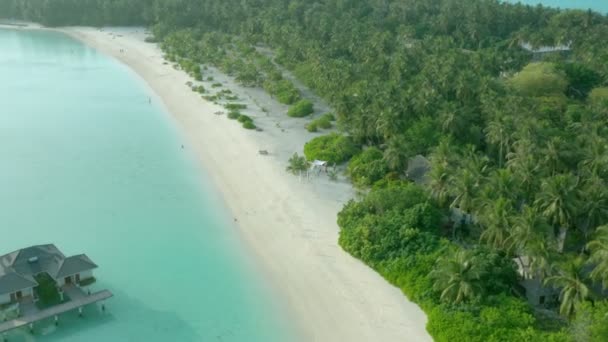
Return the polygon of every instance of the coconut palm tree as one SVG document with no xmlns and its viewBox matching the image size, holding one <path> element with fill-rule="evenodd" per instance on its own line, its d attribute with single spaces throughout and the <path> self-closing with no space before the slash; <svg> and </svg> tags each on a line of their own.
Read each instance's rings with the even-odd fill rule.
<svg viewBox="0 0 608 342">
<path fill-rule="evenodd" d="M 559 137 L 553 137 L 546 143 L 545 147 L 542 151 L 544 164 L 548 166 L 548 169 L 551 175 L 555 175 L 556 173 L 564 170 L 563 151 L 565 150 L 564 145 L 565 145 L 563 139 Z"/>
<path fill-rule="evenodd" d="M 286 171 L 293 173 L 295 175 L 299 174 L 302 172 L 307 170 L 308 166 L 308 164 L 305 157 L 304 156 L 300 156 L 296 153 L 294 153 L 290 159 L 288 161 L 288 166 L 286 167 Z"/>
<path fill-rule="evenodd" d="M 430 156 L 430 161 L 434 164 L 440 164 L 446 167 L 451 164 L 453 164 L 458 159 L 459 151 L 455 147 L 453 143 L 450 139 L 442 139 L 439 143 L 434 149 Z"/>
<path fill-rule="evenodd" d="M 539 168 L 539 164 L 534 157 L 536 154 L 536 146 L 527 138 L 525 139 L 520 139 L 513 144 L 513 151 L 507 154 L 507 166 L 519 179 L 526 195 L 530 195 L 531 190 L 535 182 L 536 174 Z"/>
<path fill-rule="evenodd" d="M 557 249 L 557 243 L 551 234 L 548 239 L 541 238 L 532 240 L 528 243 L 529 271 L 531 276 L 542 280 L 549 276 L 553 269 L 552 260 L 554 260 L 554 255 Z"/>
<path fill-rule="evenodd" d="M 584 185 L 579 197 L 584 198 L 580 212 L 581 213 L 580 222 L 577 226 L 582 232 L 586 242 L 595 228 L 601 225 L 608 220 L 608 191 L 606 191 L 606 182 L 597 175 L 592 175 L 584 181 Z"/>
<path fill-rule="evenodd" d="M 561 289 L 560 294 L 560 314 L 566 317 L 572 317 L 578 306 L 591 296 L 591 290 L 583 273 L 585 262 L 581 257 L 574 258 L 561 267 L 557 267 L 557 274 L 549 277 L 545 281 L 545 285 L 551 285 L 557 288 Z"/>
<path fill-rule="evenodd" d="M 408 162 L 408 158 L 407 151 L 405 147 L 407 143 L 402 136 L 396 136 L 388 140 L 386 149 L 384 151 L 383 156 L 384 160 L 391 170 L 398 172 L 403 172 L 407 167 Z"/>
<path fill-rule="evenodd" d="M 504 120 L 496 119 L 490 122 L 489 122 L 485 130 L 486 139 L 489 144 L 497 145 L 499 155 L 498 160 L 498 164 L 499 168 L 502 168 L 506 156 L 510 148 L 512 127 L 506 124 Z"/>
<path fill-rule="evenodd" d="M 501 197 L 506 198 L 516 203 L 520 195 L 520 190 L 518 186 L 518 179 L 510 169 L 498 169 L 491 172 L 488 176 L 483 188 L 483 196 L 487 198 L 496 199 Z"/>
<path fill-rule="evenodd" d="M 511 203 L 508 199 L 500 198 L 498 200 L 489 202 L 484 208 L 478 216 L 479 222 L 483 225 L 484 229 L 480 237 L 480 240 L 497 249 L 505 249 L 510 235 L 511 221 L 514 211 Z"/>
<path fill-rule="evenodd" d="M 558 249 L 561 253 L 564 247 L 567 231 L 572 224 L 574 218 L 577 210 L 579 201 L 577 193 L 578 179 L 571 174 L 560 174 L 548 178 L 542 181 L 541 186 L 541 191 L 537 194 L 537 198 L 535 204 L 550 223 L 559 228 L 558 243 Z"/>
<path fill-rule="evenodd" d="M 579 166 L 580 168 L 585 170 L 589 173 L 596 174 L 601 176 L 605 175 L 608 164 L 608 142 L 605 138 L 601 137 L 596 133 L 591 133 L 588 137 L 583 135 L 585 141 L 580 143 L 583 147 L 582 152 L 582 159 Z"/>
<path fill-rule="evenodd" d="M 595 235 L 595 239 L 587 244 L 587 248 L 591 251 L 591 255 L 588 261 L 594 268 L 590 275 L 593 280 L 601 282 L 604 289 L 608 288 L 608 225 L 605 225 L 598 228 Z"/>
<path fill-rule="evenodd" d="M 458 208 L 466 213 L 470 213 L 473 208 L 473 204 L 476 197 L 476 193 L 479 186 L 479 179 L 475 174 L 466 168 L 457 171 L 450 179 L 450 195 L 454 198 L 450 206 L 453 208 Z"/>
<path fill-rule="evenodd" d="M 438 163 L 440 164 L 433 164 L 428 174 L 428 182 L 426 186 L 430 193 L 432 197 L 436 200 L 438 204 L 442 206 L 446 204 L 448 200 L 449 196 L 449 191 L 450 179 L 447 168 L 444 164 Z"/>
<path fill-rule="evenodd" d="M 537 277 L 543 279 L 548 273 L 550 269 L 550 263 L 549 263 L 551 251 L 554 250 L 554 239 L 551 227 L 541 213 L 534 207 L 525 205 L 522 209 L 521 213 L 516 215 L 512 220 L 513 224 L 511 234 L 507 243 L 510 249 L 519 257 L 522 264 L 528 268 L 523 270 L 529 272 L 523 275 L 526 278 Z M 528 260 L 528 264 L 524 265 L 523 259 L 524 255 Z"/>
<path fill-rule="evenodd" d="M 441 293 L 441 300 L 450 303 L 460 303 L 472 299 L 481 294 L 482 288 L 480 282 L 482 275 L 482 269 L 481 265 L 471 252 L 463 249 L 460 249 L 446 256 L 440 258 L 437 263 L 437 267 L 430 274 L 434 282 L 433 289 Z"/>
</svg>

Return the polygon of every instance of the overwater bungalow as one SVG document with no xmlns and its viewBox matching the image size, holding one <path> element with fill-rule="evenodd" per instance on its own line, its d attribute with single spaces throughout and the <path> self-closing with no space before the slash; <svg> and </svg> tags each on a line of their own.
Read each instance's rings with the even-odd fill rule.
<svg viewBox="0 0 608 342">
<path fill-rule="evenodd" d="M 112 297 L 111 293 L 107 290 L 92 294 L 85 287 L 95 282 L 93 272 L 98 266 L 87 256 L 83 254 L 67 257 L 53 244 L 34 246 L 22 249 L 0 256 L 0 311 L 3 315 L 4 323 L 0 323 L 0 332 L 5 337 L 4 332 L 28 325 L 33 332 L 33 323 L 53 316 L 58 323 L 59 314 L 76 309 L 82 314 L 82 307 Z M 49 301 L 41 296 L 57 297 L 56 301 Z"/>
</svg>

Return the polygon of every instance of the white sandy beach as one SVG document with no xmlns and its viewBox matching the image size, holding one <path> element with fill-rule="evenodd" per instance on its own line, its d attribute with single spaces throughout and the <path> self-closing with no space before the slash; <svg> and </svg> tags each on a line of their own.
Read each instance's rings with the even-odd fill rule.
<svg viewBox="0 0 608 342">
<path fill-rule="evenodd" d="M 115 29 L 70 28 L 62 30 L 95 48 L 122 61 L 142 77 L 157 94 L 187 138 L 187 148 L 193 151 L 222 194 L 229 208 L 237 219 L 240 232 L 281 301 L 286 304 L 292 320 L 296 322 L 304 341 L 431 341 L 425 329 L 426 317 L 422 310 L 372 270 L 343 251 L 337 243 L 339 229 L 336 223 L 336 215 L 346 201 L 354 196 L 352 188 L 346 181 L 332 182 L 324 175 L 301 182 L 294 176 L 285 171 L 287 160 L 295 152 L 301 153 L 304 143 L 316 135 L 303 129 L 305 119 L 289 119 L 284 112 L 285 107 L 273 101 L 260 90 L 241 88 L 217 72 L 213 76 L 251 104 L 257 103 L 259 108 L 243 111 L 252 117 L 263 132 L 249 131 L 222 115 L 213 115 L 219 111 L 226 111 L 222 107 L 203 100 L 199 94 L 189 90 L 185 83 L 192 80 L 185 72 L 177 70 L 163 60 L 161 51 L 155 44 L 145 43 L 143 29 Z M 260 155 L 258 150 L 268 150 L 269 156 Z"/>
</svg>

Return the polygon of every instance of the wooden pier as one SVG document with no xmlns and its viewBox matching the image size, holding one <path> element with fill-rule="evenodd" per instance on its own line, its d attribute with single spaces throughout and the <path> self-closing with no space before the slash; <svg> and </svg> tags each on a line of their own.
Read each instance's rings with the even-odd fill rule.
<svg viewBox="0 0 608 342">
<path fill-rule="evenodd" d="M 69 301 L 46 309 L 30 313 L 26 313 L 24 316 L 8 321 L 0 323 L 0 334 L 4 335 L 6 332 L 23 327 L 28 326 L 28 324 L 31 331 L 34 323 L 45 319 L 54 317 L 56 322 L 58 322 L 58 316 L 63 313 L 77 309 L 82 313 L 82 307 L 111 298 L 113 295 L 109 290 L 104 290 L 88 295 L 77 296 L 77 298 L 73 298 Z"/>
</svg>

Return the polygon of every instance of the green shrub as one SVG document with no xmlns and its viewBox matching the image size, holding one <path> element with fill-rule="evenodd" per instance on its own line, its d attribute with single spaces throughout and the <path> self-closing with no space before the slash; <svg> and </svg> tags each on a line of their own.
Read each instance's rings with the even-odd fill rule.
<svg viewBox="0 0 608 342">
<path fill-rule="evenodd" d="M 254 121 L 246 121 L 242 123 L 242 126 L 246 129 L 256 129 L 256 127 L 254 123 L 252 122 Z"/>
<path fill-rule="evenodd" d="M 305 126 L 309 132 L 317 132 L 319 128 L 326 129 L 330 129 L 333 125 L 332 126 L 333 115 L 329 114 L 330 115 L 326 114 L 312 121 Z"/>
<path fill-rule="evenodd" d="M 291 117 L 303 117 L 309 115 L 314 111 L 312 102 L 308 100 L 300 100 L 288 110 L 287 115 Z"/>
<path fill-rule="evenodd" d="M 204 86 L 200 85 L 198 86 L 196 86 L 192 87 L 192 90 L 199 93 L 204 94 L 206 92 L 206 88 L 205 90 Z"/>
<path fill-rule="evenodd" d="M 224 86 L 220 83 L 214 83 L 210 86 L 212 86 L 212 88 L 218 88 Z"/>
<path fill-rule="evenodd" d="M 347 173 L 355 185 L 359 187 L 371 186 L 372 184 L 381 179 L 389 172 L 389 168 L 384 160 L 382 151 L 374 147 L 370 147 L 352 158 L 347 169 Z"/>
<path fill-rule="evenodd" d="M 227 116 L 229 119 L 236 120 L 240 118 L 241 117 L 241 113 L 237 111 L 230 111 Z"/>
<path fill-rule="evenodd" d="M 327 113 L 325 113 L 322 117 L 331 122 L 335 121 L 336 120 L 334 114 L 329 112 Z"/>
<path fill-rule="evenodd" d="M 248 108 L 246 107 L 248 106 L 244 104 L 232 103 L 227 103 L 229 104 L 225 104 L 224 107 L 229 110 L 240 110 Z"/>
<path fill-rule="evenodd" d="M 263 86 L 266 91 L 272 95 L 276 97 L 279 102 L 285 104 L 292 104 L 301 99 L 301 96 L 299 91 L 289 80 L 283 79 L 281 73 L 271 75 L 264 83 Z"/>
<path fill-rule="evenodd" d="M 256 66 L 250 63 L 243 63 L 237 70 L 235 79 L 240 83 L 245 86 L 252 87 L 261 85 L 262 75 L 257 69 Z"/>
<path fill-rule="evenodd" d="M 321 117 L 315 120 L 317 123 L 318 127 L 325 129 L 329 129 L 332 128 L 332 123 L 330 119 L 324 116 Z"/>
<path fill-rule="evenodd" d="M 608 112 L 608 87 L 604 87 L 602 88 L 597 88 L 593 89 L 589 95 L 588 99 L 593 109 L 601 113 Z"/>
<path fill-rule="evenodd" d="M 317 132 L 318 130 L 318 126 L 316 122 L 314 121 L 309 123 L 305 126 L 309 133 L 310 132 Z"/>
<path fill-rule="evenodd" d="M 206 81 L 211 82 L 215 81 L 214 80 L 214 77 L 210 76 L 209 75 L 206 79 Z"/>
<path fill-rule="evenodd" d="M 331 164 L 336 163 L 342 163 L 350 159 L 354 155 L 358 153 L 359 149 L 350 137 L 333 133 L 328 135 L 317 137 L 305 144 L 304 149 L 304 154 L 308 160 L 321 160 L 326 161 Z"/>
<path fill-rule="evenodd" d="M 253 121 L 249 116 L 245 115 L 241 115 L 237 118 L 237 122 L 238 121 L 242 123 L 249 122 L 253 122 Z"/>
<path fill-rule="evenodd" d="M 519 93 L 526 96 L 536 96 L 561 95 L 565 93 L 568 83 L 565 73 L 557 69 L 555 64 L 547 62 L 535 62 L 527 65 L 518 73 L 509 80 L 509 84 Z"/>
</svg>

